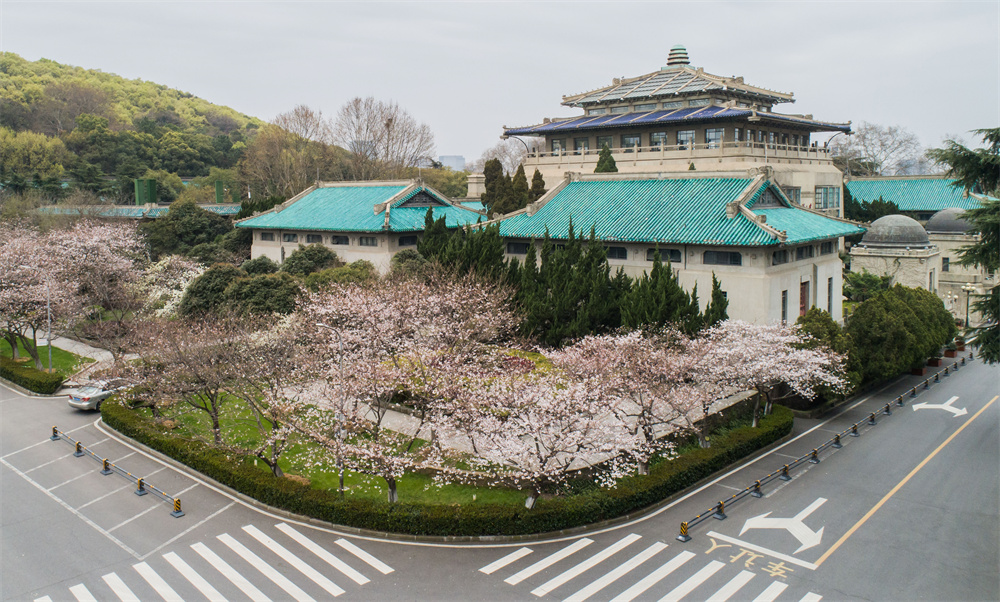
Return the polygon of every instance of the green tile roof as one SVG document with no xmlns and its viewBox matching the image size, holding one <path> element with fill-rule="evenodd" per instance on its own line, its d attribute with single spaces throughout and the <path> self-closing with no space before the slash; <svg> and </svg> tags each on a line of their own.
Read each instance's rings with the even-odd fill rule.
<svg viewBox="0 0 1000 602">
<path fill-rule="evenodd" d="M 980 201 L 972 196 L 964 197 L 962 188 L 951 185 L 954 180 L 941 178 L 877 178 L 869 179 L 850 180 L 845 184 L 854 199 L 860 201 L 871 202 L 881 197 L 885 201 L 895 202 L 900 211 L 937 211 L 952 207 L 971 209 L 981 206 Z"/>
<path fill-rule="evenodd" d="M 374 206 L 384 203 L 406 190 L 406 185 L 388 185 L 384 186 L 339 186 L 316 189 L 279 212 L 272 211 L 238 222 L 236 227 L 299 230 L 357 232 L 384 232 L 385 220 L 385 211 L 375 214 Z M 423 230 L 427 207 L 399 207 L 398 205 L 421 191 L 431 192 L 419 186 L 409 194 L 395 201 L 390 209 L 389 231 L 406 232 Z M 475 212 L 449 205 L 432 208 L 434 219 L 444 216 L 449 228 L 475 223 L 481 216 Z"/>
<path fill-rule="evenodd" d="M 735 201 L 754 180 L 748 178 L 693 178 L 681 179 L 582 181 L 569 183 L 532 216 L 521 214 L 500 223 L 500 236 L 512 238 L 542 238 L 547 228 L 552 238 L 566 238 L 571 219 L 576 232 L 587 235 L 593 225 L 597 239 L 608 241 L 746 246 L 776 245 L 780 242 L 741 213 L 730 219 L 726 214 L 726 204 Z M 767 215 L 767 224 L 788 233 L 788 242 L 833 238 L 863 232 L 860 228 L 799 209 L 787 207 L 760 209 L 754 212 Z M 746 202 L 750 206 L 768 187 L 760 186 Z"/>
</svg>

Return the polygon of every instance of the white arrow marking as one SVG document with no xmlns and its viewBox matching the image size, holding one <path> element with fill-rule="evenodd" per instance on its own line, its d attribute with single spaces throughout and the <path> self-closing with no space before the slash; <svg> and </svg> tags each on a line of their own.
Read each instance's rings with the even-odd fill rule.
<svg viewBox="0 0 1000 602">
<path fill-rule="evenodd" d="M 956 417 L 964 415 L 968 413 L 966 408 L 957 409 L 951 406 L 960 397 L 954 396 L 946 402 L 942 404 L 931 404 L 927 402 L 912 405 L 914 411 L 921 409 L 941 409 L 952 413 Z"/>
<path fill-rule="evenodd" d="M 815 546 L 821 542 L 824 526 L 815 532 L 808 528 L 803 522 L 806 517 L 828 500 L 824 498 L 819 498 L 792 518 L 767 518 L 770 512 L 748 519 L 741 530 L 740 535 L 751 529 L 785 529 L 799 541 L 802 545 L 794 552 L 797 553 Z"/>
</svg>

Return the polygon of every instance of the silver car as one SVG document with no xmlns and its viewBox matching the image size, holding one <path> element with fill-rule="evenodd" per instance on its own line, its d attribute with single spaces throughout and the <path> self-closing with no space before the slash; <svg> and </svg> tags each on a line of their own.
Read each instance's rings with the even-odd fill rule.
<svg viewBox="0 0 1000 602">
<path fill-rule="evenodd" d="M 94 381 L 75 390 L 70 391 L 68 395 L 68 402 L 71 407 L 82 410 L 99 410 L 102 402 L 123 388 L 124 387 L 105 381 Z"/>
</svg>

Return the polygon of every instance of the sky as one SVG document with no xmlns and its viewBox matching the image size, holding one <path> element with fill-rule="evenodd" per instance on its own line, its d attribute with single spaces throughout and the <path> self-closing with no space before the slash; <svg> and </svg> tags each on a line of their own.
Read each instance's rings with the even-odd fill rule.
<svg viewBox="0 0 1000 602">
<path fill-rule="evenodd" d="M 719 76 L 743 76 L 748 84 L 795 94 L 795 103 L 775 106 L 775 112 L 813 114 L 817 120 L 903 126 L 917 135 L 924 146 L 939 146 L 946 137 L 978 142 L 969 130 L 1000 125 L 1000 1 L 804 2 L 392 2 L 90 1 L 0 0 L 0 51 L 11 51 L 31 61 L 41 58 L 167 85 L 268 121 L 302 103 L 333 117 L 344 103 L 357 96 L 395 101 L 434 132 L 438 155 L 462 155 L 471 162 L 498 141 L 504 126 L 533 125 L 548 117 L 579 115 L 581 110 L 561 106 L 562 96 L 611 85 L 612 78 L 644 75 L 665 66 L 670 46 L 685 45 L 693 66 Z"/>
</svg>

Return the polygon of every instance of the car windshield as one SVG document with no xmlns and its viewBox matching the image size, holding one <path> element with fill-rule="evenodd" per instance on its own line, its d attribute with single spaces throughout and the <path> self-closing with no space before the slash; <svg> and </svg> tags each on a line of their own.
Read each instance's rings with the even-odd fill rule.
<svg viewBox="0 0 1000 602">
<path fill-rule="evenodd" d="M 92 394 L 101 392 L 101 388 L 93 386 L 86 386 L 78 390 L 78 394 Z"/>
</svg>

